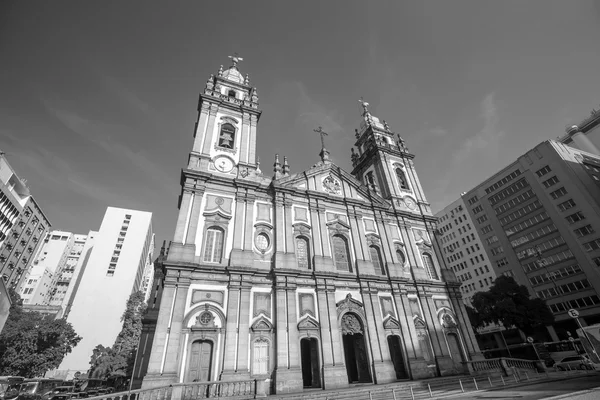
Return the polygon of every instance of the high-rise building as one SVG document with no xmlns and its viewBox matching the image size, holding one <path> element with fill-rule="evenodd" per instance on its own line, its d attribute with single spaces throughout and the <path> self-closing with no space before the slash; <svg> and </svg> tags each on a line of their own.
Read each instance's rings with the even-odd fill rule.
<svg viewBox="0 0 600 400">
<path fill-rule="evenodd" d="M 112 346 L 122 327 L 121 319 L 130 295 L 141 289 L 145 270 L 153 257 L 153 248 L 154 236 L 152 226 L 152 214 L 148 212 L 108 207 L 99 230 L 93 237 L 93 246 L 88 246 L 89 252 L 75 283 L 74 293 L 68 300 L 68 321 L 73 325 L 74 329 L 82 338 L 81 342 L 66 356 L 58 369 L 47 374 L 47 376 L 70 378 L 77 372 L 86 373 L 93 350 L 97 345 Z M 86 244 L 80 244 L 78 248 L 85 254 Z"/>
<path fill-rule="evenodd" d="M 431 239 L 436 224 L 415 169 L 413 158 L 403 139 L 369 111 L 366 101 L 355 133 L 357 152 L 353 149 L 351 174 L 332 163 L 325 145 L 325 131 L 318 129 L 322 142 L 320 160 L 310 169 L 293 174 L 286 157 L 281 161 L 276 155 L 273 175 L 261 173 L 256 154 L 260 116 L 257 91 L 238 70 L 239 57 L 232 56 L 233 65 L 209 78 L 200 97 L 193 145 L 183 176 L 176 231 L 164 263 L 165 277 L 155 331 L 147 360 L 137 360 L 147 367 L 143 388 L 179 382 L 223 380 L 272 379 L 276 393 L 297 392 L 316 387 L 335 388 L 358 382 L 383 383 L 403 379 L 466 373 L 464 361 L 481 356 L 468 321 L 453 272 L 441 267 Z"/>
<path fill-rule="evenodd" d="M 34 260 L 32 269 L 22 285 L 21 295 L 23 299 L 23 303 L 28 307 L 43 305 L 50 308 L 54 307 L 58 317 L 67 316 L 69 303 L 76 291 L 78 276 L 85 267 L 86 255 L 92 247 L 96 232 L 90 231 L 89 235 L 81 235 L 60 231 L 53 231 L 47 234 Z"/>
<path fill-rule="evenodd" d="M 490 263 L 490 259 L 481 241 L 476 222 L 483 222 L 487 216 L 479 216 L 476 220 L 472 219 L 471 215 L 467 210 L 467 204 L 462 196 L 435 215 L 438 219 L 438 229 L 434 245 L 446 263 L 446 267 L 452 269 L 455 273 L 457 278 L 462 284 L 460 289 L 463 294 L 463 300 L 467 306 L 472 306 L 471 301 L 472 297 L 477 291 L 487 291 L 495 279 L 496 274 Z"/>
<path fill-rule="evenodd" d="M 485 251 L 485 265 L 492 267 L 497 276 L 504 275 L 513 277 L 517 282 L 526 286 L 532 295 L 544 299 L 557 319 L 553 327 L 548 327 L 547 337 L 552 340 L 567 339 L 577 328 L 576 322 L 566 313 L 570 309 L 578 309 L 582 324 L 594 324 L 600 321 L 600 157 L 550 139 L 540 144 L 494 175 L 463 195 L 461 205 L 466 211 L 448 217 L 446 213 L 440 212 L 441 246 L 446 264 L 455 270 L 463 259 L 454 255 L 472 244 L 462 242 L 462 237 L 450 233 L 463 224 L 456 217 L 460 216 L 471 225 Z M 485 290 L 485 274 L 467 279 L 461 289 L 466 297 L 471 297 L 476 291 Z M 469 261 L 473 255 L 462 253 Z M 488 282 L 494 276 L 489 273 Z"/>
<path fill-rule="evenodd" d="M 42 240 L 50 228 L 51 224 L 34 199 L 24 180 L 19 178 L 5 157 L 4 153 L 0 152 L 0 276 L 7 286 L 18 291 L 33 262 L 34 256 Z"/>
</svg>

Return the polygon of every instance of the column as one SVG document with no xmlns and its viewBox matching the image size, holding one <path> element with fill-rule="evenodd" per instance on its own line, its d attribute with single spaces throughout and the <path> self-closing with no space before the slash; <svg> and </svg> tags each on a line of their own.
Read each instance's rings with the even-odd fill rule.
<svg viewBox="0 0 600 400">
<path fill-rule="evenodd" d="M 192 194 L 189 189 L 184 188 L 183 190 L 182 199 L 180 204 L 178 217 L 173 243 L 183 243 L 185 230 Z"/>
<path fill-rule="evenodd" d="M 407 357 L 410 359 L 416 359 L 419 355 L 416 345 L 418 342 L 416 331 L 408 303 L 406 291 L 403 291 L 400 285 L 394 285 L 395 295 L 394 297 L 398 313 L 398 320 L 401 326 L 402 333 L 407 352 Z"/>
<path fill-rule="evenodd" d="M 354 214 L 354 218 L 351 219 L 352 234 L 357 256 L 357 272 L 360 271 L 360 275 L 370 274 L 371 275 L 382 275 L 374 270 L 373 263 L 371 262 L 362 219 L 362 216 L 358 214 Z"/>
<path fill-rule="evenodd" d="M 257 120 L 258 120 L 256 115 L 250 115 L 250 135 L 249 150 L 248 163 L 252 165 L 256 165 L 256 138 Z"/>
<path fill-rule="evenodd" d="M 179 367 L 179 362 L 181 350 L 181 342 L 183 323 L 185 312 L 187 296 L 190 282 L 189 272 L 180 271 L 178 279 L 175 297 L 175 301 L 169 331 L 169 336 L 167 342 L 166 354 L 163 374 L 174 374 L 178 377 Z"/>
<path fill-rule="evenodd" d="M 224 353 L 223 370 L 221 378 L 223 380 L 235 380 L 236 368 L 236 353 L 238 346 L 237 342 L 238 334 L 238 324 L 240 301 L 240 284 L 237 280 L 241 277 L 231 275 L 228 290 L 228 297 L 224 349 Z"/>
<path fill-rule="evenodd" d="M 203 198 L 204 190 L 198 190 L 194 192 L 193 200 L 186 238 L 185 243 L 191 245 L 195 245 L 198 227 L 200 216 L 201 203 Z"/>
<path fill-rule="evenodd" d="M 335 288 L 328 288 L 322 280 L 316 290 L 319 310 L 321 343 L 323 352 L 322 369 L 323 367 L 323 388 L 327 390 L 331 389 L 348 387 L 348 379 L 342 352 L 341 351 L 342 346 L 339 339 L 339 332 L 337 329 L 337 311 L 335 305 Z"/>
<path fill-rule="evenodd" d="M 472 358 L 474 357 L 481 356 L 481 352 L 479 348 L 478 343 L 475 336 L 466 312 L 465 306 L 461 299 L 456 297 L 456 294 L 450 292 L 450 300 L 458 320 L 457 323 L 459 324 L 460 330 L 464 337 L 464 341 L 466 342 L 467 349 Z"/>
<path fill-rule="evenodd" d="M 285 252 L 285 226 L 283 206 L 283 202 L 281 194 L 276 194 L 275 205 L 275 210 L 274 214 L 275 220 L 275 254 L 276 268 L 284 268 L 283 256 Z"/>
<path fill-rule="evenodd" d="M 385 255 L 385 259 L 386 259 L 388 263 L 394 263 L 394 258 L 392 253 L 390 250 L 391 241 L 390 238 L 390 234 L 386 228 L 385 221 L 377 218 L 375 219 L 379 231 L 381 242 L 381 248 Z"/>
<path fill-rule="evenodd" d="M 242 119 L 242 126 L 239 133 L 237 133 L 241 135 L 239 152 L 240 156 L 240 163 L 248 163 L 248 146 L 249 138 L 250 118 L 248 114 L 243 114 Z"/>
<path fill-rule="evenodd" d="M 238 348 L 237 355 L 238 361 L 236 374 L 237 372 L 238 379 L 248 379 L 250 375 L 250 367 L 248 358 L 249 338 L 250 303 L 251 289 L 251 282 L 243 282 L 241 289 L 241 297 L 240 306 L 239 325 L 238 329 L 239 331 Z M 242 276 L 242 279 L 246 280 L 251 277 L 246 277 Z"/>
<path fill-rule="evenodd" d="M 255 195 L 248 193 L 246 197 L 246 214 L 244 226 L 245 231 L 244 236 L 244 251 L 253 251 L 253 239 L 254 219 L 254 215 Z M 246 264 L 250 264 L 251 260 L 247 260 Z"/>
<path fill-rule="evenodd" d="M 199 118 L 197 122 L 196 130 L 194 134 L 194 138 L 193 152 L 201 153 L 202 149 L 202 143 L 205 136 L 207 134 L 206 125 L 209 113 L 210 103 L 202 103 Z M 197 134 L 200 133 L 200 135 Z"/>
<path fill-rule="evenodd" d="M 208 123 L 207 128 L 205 132 L 204 141 L 201 152 L 203 155 L 210 156 L 210 148 L 213 141 L 213 136 L 220 134 L 215 131 L 215 123 L 218 106 L 214 105 L 211 105 L 209 113 Z"/>
<path fill-rule="evenodd" d="M 295 252 L 295 248 L 293 232 L 292 219 L 292 201 L 289 199 L 285 199 L 284 204 L 284 213 L 285 221 L 284 225 L 285 231 L 285 241 L 286 245 L 285 247 L 286 253 L 284 256 L 284 267 L 287 268 L 292 269 L 297 267 L 297 260 Z"/>
<path fill-rule="evenodd" d="M 242 240 L 245 221 L 244 222 L 245 194 L 238 192 L 236 196 L 236 208 L 234 228 L 233 237 L 233 250 L 243 250 L 243 245 Z"/>
</svg>

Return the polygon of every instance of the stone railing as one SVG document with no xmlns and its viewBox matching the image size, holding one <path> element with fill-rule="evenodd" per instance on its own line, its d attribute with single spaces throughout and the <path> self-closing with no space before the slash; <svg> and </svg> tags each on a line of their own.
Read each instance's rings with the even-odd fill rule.
<svg viewBox="0 0 600 400">
<path fill-rule="evenodd" d="M 85 399 L 88 400 L 181 400 L 216 399 L 247 399 L 267 396 L 267 381 L 251 379 L 253 380 L 233 381 L 217 381 L 185 383 L 176 383 L 166 386 L 147 389 L 142 389 L 106 394 Z"/>
<path fill-rule="evenodd" d="M 501 374 L 505 376 L 509 376 L 517 373 L 529 371 L 534 372 L 541 372 L 545 371 L 543 362 L 535 360 L 530 360 L 500 357 L 502 358 L 498 358 L 472 361 L 467 362 L 469 370 L 473 375 L 478 375 Z"/>
</svg>

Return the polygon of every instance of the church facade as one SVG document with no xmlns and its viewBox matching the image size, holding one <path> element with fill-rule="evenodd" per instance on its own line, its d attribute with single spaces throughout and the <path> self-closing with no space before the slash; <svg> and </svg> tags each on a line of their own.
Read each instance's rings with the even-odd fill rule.
<svg viewBox="0 0 600 400">
<path fill-rule="evenodd" d="M 355 134 L 357 151 L 352 151 L 353 172 L 346 172 L 331 162 L 324 141 L 319 162 L 304 172 L 291 174 L 287 159 L 276 158 L 272 175 L 262 173 L 256 156 L 260 114 L 257 91 L 238 70 L 239 57 L 232 57 L 232 66 L 211 76 L 200 96 L 193 145 L 186 168 L 182 169 L 182 186 L 176 230 L 164 264 L 165 274 L 155 330 L 142 387 L 146 388 L 178 382 L 255 379 L 268 380 L 275 393 L 300 392 L 307 388 L 338 388 L 361 382 L 386 383 L 401 379 L 413 379 L 467 373 L 465 361 L 481 357 L 453 273 L 441 265 L 432 245 L 436 223 L 417 175 L 411 154 L 402 138 L 371 113 L 366 102 Z"/>
</svg>

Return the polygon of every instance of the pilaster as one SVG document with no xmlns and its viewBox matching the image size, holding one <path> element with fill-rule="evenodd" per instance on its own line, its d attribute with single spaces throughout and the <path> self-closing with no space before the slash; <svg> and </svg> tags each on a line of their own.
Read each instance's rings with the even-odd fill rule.
<svg viewBox="0 0 600 400">
<path fill-rule="evenodd" d="M 207 128 L 205 132 L 204 141 L 201 151 L 202 155 L 210 156 L 210 146 L 213 141 L 213 137 L 215 134 L 215 123 L 218 107 L 217 105 L 211 104 L 210 107 Z"/>
<path fill-rule="evenodd" d="M 194 138 L 193 152 L 200 153 L 202 150 L 202 145 L 204 137 L 207 135 L 207 122 L 209 114 L 210 104 L 203 101 L 200 111 L 195 133 Z"/>
</svg>

